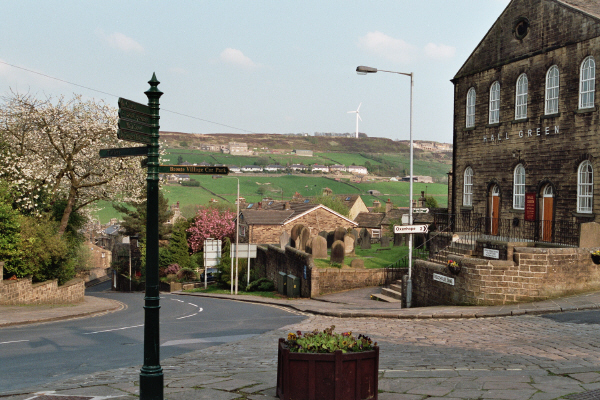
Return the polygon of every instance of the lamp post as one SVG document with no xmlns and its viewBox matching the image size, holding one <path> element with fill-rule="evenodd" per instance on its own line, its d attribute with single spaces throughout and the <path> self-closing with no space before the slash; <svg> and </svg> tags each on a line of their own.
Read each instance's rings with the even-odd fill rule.
<svg viewBox="0 0 600 400">
<path fill-rule="evenodd" d="M 358 66 L 355 71 L 361 75 L 365 75 L 369 73 L 385 72 L 403 75 L 410 77 L 410 158 L 410 172 L 409 195 L 409 225 L 413 225 L 413 146 L 413 137 L 412 133 L 413 123 L 413 97 L 414 77 L 414 73 L 408 73 L 383 70 L 379 70 L 376 68 L 364 66 Z M 406 298 L 407 307 L 410 308 L 412 300 L 412 233 L 409 236 L 409 249 L 408 254 L 409 268 Z"/>
<path fill-rule="evenodd" d="M 236 249 L 235 253 L 236 263 L 235 286 L 235 293 L 237 296 L 238 290 L 238 267 L 239 259 L 238 255 L 239 247 L 239 220 L 240 214 L 239 205 L 240 199 L 239 178 L 237 177 L 229 177 L 237 180 L 237 194 L 236 203 L 237 207 L 236 222 Z M 234 294 L 234 281 L 233 262 L 233 258 L 231 261 L 231 294 Z"/>
</svg>

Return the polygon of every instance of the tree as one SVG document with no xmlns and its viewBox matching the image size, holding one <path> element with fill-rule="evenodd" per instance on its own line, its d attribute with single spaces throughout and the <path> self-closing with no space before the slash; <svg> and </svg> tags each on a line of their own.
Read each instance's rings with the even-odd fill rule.
<svg viewBox="0 0 600 400">
<path fill-rule="evenodd" d="M 5 154 L 0 159 L 0 178 L 6 179 L 15 186 L 18 197 L 15 201 L 21 210 L 39 214 L 41 210 L 40 198 L 47 194 L 50 201 L 65 200 L 66 206 L 61 217 L 58 231 L 61 236 L 66 229 L 71 213 L 85 208 L 98 200 L 113 200 L 118 198 L 122 200 L 139 199 L 144 188 L 146 175 L 137 158 L 99 158 L 98 151 L 102 148 L 124 147 L 127 143 L 117 138 L 117 114 L 114 108 L 93 100 L 84 100 L 79 95 L 70 100 L 64 98 L 40 100 L 32 96 L 13 93 L 0 106 L 0 141 L 4 142 Z"/>
<path fill-rule="evenodd" d="M 439 208 L 437 200 L 433 197 L 431 196 L 427 196 L 425 197 L 426 199 L 425 206 L 428 208 L 432 209 L 433 208 Z"/>
<path fill-rule="evenodd" d="M 120 226 L 124 229 L 125 236 L 139 235 L 140 241 L 144 241 L 146 236 L 147 208 L 147 202 L 145 199 L 141 202 L 137 201 L 131 201 L 124 204 L 113 203 L 112 207 L 123 215 L 123 221 Z M 159 189 L 159 240 L 165 240 L 171 231 L 171 225 L 165 224 L 173 215 L 169 208 L 168 200 Z"/>
<path fill-rule="evenodd" d="M 21 262 L 19 249 L 21 241 L 20 230 L 19 215 L 11 206 L 12 201 L 10 197 L 7 183 L 0 180 L 0 232 L 3 232 L 0 235 L 0 260 L 5 261 L 5 269 L 8 273 L 17 273 Z"/>
<path fill-rule="evenodd" d="M 333 195 L 327 196 L 318 196 L 311 200 L 312 203 L 321 204 L 344 216 L 348 217 L 350 211 L 346 204 L 338 197 Z"/>
<path fill-rule="evenodd" d="M 186 231 L 190 233 L 188 241 L 189 246 L 195 254 L 203 249 L 204 240 L 208 238 L 218 239 L 222 239 L 226 237 L 233 238 L 235 233 L 235 225 L 234 220 L 236 213 L 229 211 L 220 211 L 215 208 L 200 208 L 197 213 L 189 229 Z"/>
<path fill-rule="evenodd" d="M 180 165 L 184 162 L 183 156 L 181 155 L 179 155 L 177 160 L 177 164 Z"/>
<path fill-rule="evenodd" d="M 186 231 L 189 227 L 189 223 L 184 220 L 180 220 L 174 225 L 168 247 L 168 251 L 170 254 L 171 262 L 176 263 L 182 268 L 192 268 L 192 260 L 190 256 L 188 243 L 186 235 Z"/>
</svg>

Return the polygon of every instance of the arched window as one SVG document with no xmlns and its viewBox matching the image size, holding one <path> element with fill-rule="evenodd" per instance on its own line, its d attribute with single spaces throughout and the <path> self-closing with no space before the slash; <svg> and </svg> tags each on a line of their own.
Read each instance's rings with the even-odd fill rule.
<svg viewBox="0 0 600 400">
<path fill-rule="evenodd" d="M 593 57 L 590 56 L 585 59 L 581 65 L 580 78 L 579 105 L 580 109 L 590 108 L 594 107 L 595 97 L 595 62 Z"/>
<path fill-rule="evenodd" d="M 497 81 L 492 84 L 490 88 L 489 109 L 489 124 L 499 123 L 500 98 L 500 85 L 498 81 Z"/>
<path fill-rule="evenodd" d="M 472 206 L 473 184 L 473 171 L 471 167 L 467 167 L 465 170 L 464 175 L 463 199 L 463 206 Z"/>
<path fill-rule="evenodd" d="M 526 74 L 521 74 L 517 80 L 516 89 L 515 120 L 527 118 L 527 110 L 528 88 L 528 79 Z"/>
<path fill-rule="evenodd" d="M 513 190 L 513 209 L 525 209 L 525 169 L 522 164 L 518 164 L 514 171 Z"/>
<path fill-rule="evenodd" d="M 470 88 L 467 94 L 466 113 L 466 128 L 475 127 L 475 109 L 476 93 L 474 88 Z"/>
<path fill-rule="evenodd" d="M 577 203 L 577 213 L 592 213 L 593 191 L 593 171 L 592 164 L 586 160 L 581 163 L 578 169 Z"/>
<path fill-rule="evenodd" d="M 558 112 L 559 86 L 559 72 L 558 67 L 555 65 L 548 70 L 546 77 L 545 113 L 546 115 L 559 113 Z"/>
</svg>

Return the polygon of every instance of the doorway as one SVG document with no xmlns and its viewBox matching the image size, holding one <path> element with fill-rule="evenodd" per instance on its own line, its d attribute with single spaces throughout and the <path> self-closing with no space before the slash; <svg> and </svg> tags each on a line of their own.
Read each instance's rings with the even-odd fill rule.
<svg viewBox="0 0 600 400">
<path fill-rule="evenodd" d="M 542 240 L 548 242 L 552 241 L 553 210 L 553 204 L 554 192 L 552 187 L 549 183 L 543 188 L 542 199 L 542 206 L 540 211 L 542 236 Z"/>
<path fill-rule="evenodd" d="M 489 205 L 489 217 L 490 223 L 489 230 L 491 235 L 498 235 L 499 225 L 500 203 L 500 190 L 498 185 L 494 184 L 490 190 Z"/>
</svg>

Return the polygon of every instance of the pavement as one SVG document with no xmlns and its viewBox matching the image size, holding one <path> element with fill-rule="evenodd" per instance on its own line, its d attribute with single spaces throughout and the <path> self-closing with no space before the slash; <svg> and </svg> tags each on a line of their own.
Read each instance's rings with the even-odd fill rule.
<svg viewBox="0 0 600 400">
<path fill-rule="evenodd" d="M 600 326 L 596 324 L 557 321 L 554 316 L 565 311 L 594 310 L 600 308 L 600 292 L 596 292 L 534 303 L 486 307 L 446 306 L 403 309 L 396 303 L 370 301 L 370 294 L 377 292 L 379 288 L 364 288 L 320 297 L 316 299 L 272 299 L 242 295 L 236 296 L 177 292 L 181 296 L 204 296 L 239 301 L 248 301 L 287 309 L 309 316 L 302 322 L 236 342 L 216 346 L 161 361 L 165 383 L 165 398 L 170 400 L 211 399 L 239 400 L 275 399 L 277 340 L 291 331 L 310 331 L 336 325 L 336 330 L 367 334 L 379 343 L 380 351 L 379 400 L 464 399 L 600 399 Z M 0 399 L 21 400 L 29 399 L 52 400 L 119 398 L 125 400 L 138 398 L 139 366 L 101 372 L 10 393 L 0 391 Z M 117 311 L 123 307 L 122 303 L 87 295 L 84 303 L 71 306 L 0 306 L 0 327 L 84 317 Z"/>
</svg>

